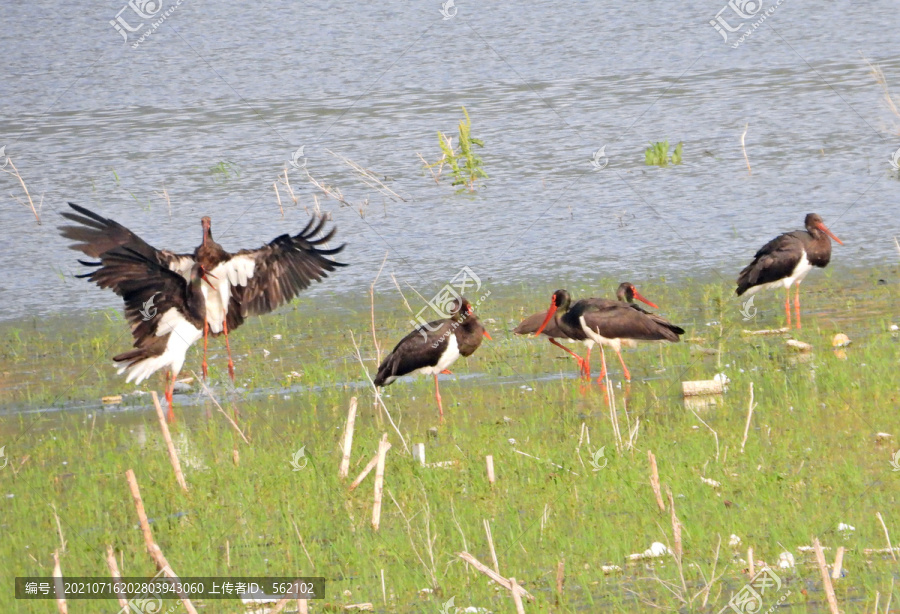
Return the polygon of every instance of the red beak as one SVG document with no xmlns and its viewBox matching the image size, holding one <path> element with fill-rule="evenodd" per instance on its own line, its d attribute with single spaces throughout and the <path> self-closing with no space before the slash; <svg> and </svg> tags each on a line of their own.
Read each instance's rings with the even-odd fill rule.
<svg viewBox="0 0 900 614">
<path fill-rule="evenodd" d="M 555 294 L 551 300 L 551 305 L 543 322 L 539 328 L 535 333 L 535 337 L 539 336 L 555 313 L 557 311 L 558 307 L 555 300 Z"/>
<path fill-rule="evenodd" d="M 634 298 L 641 301 L 650 306 L 654 308 L 658 309 L 657 305 L 656 305 L 641 295 L 637 290 L 637 289 L 632 286 L 632 290 Z"/>
<path fill-rule="evenodd" d="M 829 230 L 823 223 L 819 223 L 817 227 L 821 230 L 832 239 L 838 243 L 843 245 L 842 241 Z"/>
<path fill-rule="evenodd" d="M 210 277 L 214 279 L 218 279 L 217 276 L 213 275 L 214 274 L 205 271 L 201 277 L 205 282 L 215 289 L 215 287 L 209 279 Z"/>
<path fill-rule="evenodd" d="M 492 340 L 492 338 L 489 333 L 488 333 L 486 329 L 483 333 L 483 336 L 490 340 Z"/>
</svg>

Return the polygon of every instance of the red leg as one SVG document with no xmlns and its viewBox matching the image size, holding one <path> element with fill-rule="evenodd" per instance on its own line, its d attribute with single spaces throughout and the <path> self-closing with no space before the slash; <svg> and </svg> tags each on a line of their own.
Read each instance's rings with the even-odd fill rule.
<svg viewBox="0 0 900 614">
<path fill-rule="evenodd" d="M 166 418 L 168 423 L 172 423 L 175 421 L 175 417 L 173 409 L 173 397 L 175 378 L 174 374 L 167 370 L 166 377 L 166 384 L 165 397 L 168 404 L 168 410 Z"/>
<path fill-rule="evenodd" d="M 630 381 L 631 379 L 630 374 L 625 364 L 622 356 L 619 349 L 617 347 L 616 352 L 623 368 L 624 374 L 626 381 Z"/>
<path fill-rule="evenodd" d="M 565 346 L 561 344 L 554 339 L 550 337 L 549 341 L 553 344 L 562 349 L 571 355 L 575 358 L 581 371 L 585 370 L 584 369 L 584 361 L 581 357 Z"/>
<path fill-rule="evenodd" d="M 234 365 L 231 354 L 229 340 L 228 336 L 227 315 L 223 321 L 223 328 L 225 337 L 226 345 L 228 356 L 228 369 L 230 378 L 233 383 L 235 379 L 234 370 Z"/>
<path fill-rule="evenodd" d="M 204 345 L 202 365 L 202 375 L 204 380 L 206 380 L 208 375 L 207 356 L 208 335 L 209 331 L 209 325 L 208 321 L 204 321 Z"/>
<path fill-rule="evenodd" d="M 795 309 L 796 325 L 796 329 L 801 329 L 800 302 L 799 295 L 799 290 L 800 286 L 798 282 L 796 289 L 795 299 L 794 304 Z"/>
<path fill-rule="evenodd" d="M 586 356 L 584 360 L 583 377 L 589 382 L 591 378 L 590 367 L 590 358 L 592 347 L 589 346 L 587 352 Z"/>
<path fill-rule="evenodd" d="M 443 415 L 442 402 L 440 394 L 437 374 L 434 374 L 435 391 L 435 395 L 437 403 L 439 408 L 440 418 L 441 422 L 443 422 Z"/>
<path fill-rule="evenodd" d="M 791 323 L 790 300 L 790 292 L 789 288 L 786 288 L 785 305 L 786 316 L 787 322 L 787 328 L 791 329 Z"/>
</svg>

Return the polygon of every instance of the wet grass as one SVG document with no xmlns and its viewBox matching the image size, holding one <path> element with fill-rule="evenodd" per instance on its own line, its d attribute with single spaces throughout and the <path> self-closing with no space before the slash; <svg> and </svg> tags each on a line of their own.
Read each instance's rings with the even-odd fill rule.
<svg viewBox="0 0 900 614">
<path fill-rule="evenodd" d="M 639 420 L 634 446 L 617 446 L 606 399 L 600 386 L 581 391 L 572 359 L 542 339 L 519 339 L 508 332 L 523 315 L 546 309 L 553 287 L 494 287 L 479 313 L 494 338 L 441 381 L 447 423 L 439 426 L 430 378 L 398 381 L 387 389 L 386 405 L 408 444 L 425 441 L 427 462 L 458 461 L 451 467 L 420 467 L 407 455 L 397 433 L 377 411 L 346 330 L 353 329 L 370 373 L 376 367 L 366 295 L 331 297 L 334 309 L 315 308 L 330 298 L 302 299 L 283 312 L 249 322 L 232 336 L 238 379 L 236 391 L 227 380 L 222 339 L 212 341 L 210 385 L 228 413 L 236 408 L 251 444 L 243 444 L 207 398 L 196 392 L 175 396 L 178 421 L 172 428 L 191 492 L 183 494 L 175 483 L 153 410 L 113 371 L 108 357 L 131 344 L 127 327 L 114 312 L 2 324 L 0 443 L 9 462 L 0 472 L 0 565 L 10 576 L 51 575 L 51 552 L 61 546 L 51 505 L 56 505 L 67 544 L 60 563 L 66 576 L 106 576 L 106 544 L 121 552 L 123 575 L 151 576 L 156 572 L 145 549 L 123 472 L 134 468 L 156 539 L 175 571 L 183 576 L 325 576 L 328 604 L 374 603 L 376 611 L 440 612 L 444 601 L 500 612 L 514 611 L 511 598 L 454 556 L 464 549 L 492 567 L 482 520 L 489 519 L 502 575 L 516 577 L 538 600 L 525 611 L 648 611 L 647 601 L 669 610 L 718 612 L 747 581 L 747 547 L 774 567 L 784 549 L 792 553 L 797 567 L 778 571 L 785 588 L 763 599 L 767 609 L 789 590 L 781 611 L 825 610 L 822 582 L 813 554 L 797 550 L 819 536 L 829 564 L 843 545 L 846 575 L 833 583 L 845 611 L 872 611 L 877 591 L 883 608 L 898 568 L 890 555 L 864 552 L 887 544 L 875 512 L 881 512 L 896 544 L 900 537 L 897 509 L 900 476 L 889 463 L 898 443 L 898 333 L 896 271 L 836 274 L 827 270 L 804 283 L 804 328 L 791 334 L 815 347 L 809 355 L 786 348 L 783 336 L 747 337 L 740 330 L 779 327 L 783 314 L 780 294 L 757 295 L 755 319 L 745 322 L 729 285 L 717 279 L 673 285 L 659 280 L 636 284 L 670 318 L 689 329 L 685 343 L 641 346 L 624 354 L 635 381 L 626 385 L 614 356 L 610 362 L 622 436 Z M 371 530 L 372 475 L 352 494 L 337 476 L 340 440 L 351 395 L 361 399 L 350 469 L 353 478 L 374 453 L 383 432 L 394 445 L 388 454 L 381 529 Z M 627 559 L 658 541 L 674 546 L 670 516 L 658 510 L 649 482 L 648 449 L 656 455 L 663 488 L 670 487 L 682 527 L 684 580 L 672 556 L 637 563 Z M 411 317 L 388 281 L 376 301 L 377 336 L 385 353 L 406 332 Z M 680 381 L 709 379 L 718 372 L 730 377 L 729 391 L 713 407 L 685 408 Z M 573 296 L 611 296 L 617 281 L 568 282 Z M 0 611 L 49 612 L 50 602 L 17 602 L 3 590 Z M 741 452 L 751 381 L 757 403 L 745 449 Z M 853 345 L 835 352 L 830 341 L 837 331 L 849 335 Z M 294 472 L 289 461 L 302 445 L 310 464 Z M 205 611 L 239 612 L 236 602 L 215 601 Z M 126 394 L 123 405 L 102 408 L 101 395 Z M 493 455 L 498 482 L 487 483 L 484 456 Z M 556 565 L 565 560 L 565 590 L 556 595 Z M 70 602 L 70 612 L 101 611 L 95 602 Z M 595 472 L 589 461 L 602 446 L 607 464 Z M 190 352 L 185 372 L 199 367 L 199 352 Z M 716 567 L 706 607 L 700 594 Z M 850 534 L 838 533 L 838 522 L 856 527 Z M 878 432 L 893 433 L 894 438 L 876 442 Z M 728 546 L 732 533 L 741 538 L 740 547 Z"/>
</svg>

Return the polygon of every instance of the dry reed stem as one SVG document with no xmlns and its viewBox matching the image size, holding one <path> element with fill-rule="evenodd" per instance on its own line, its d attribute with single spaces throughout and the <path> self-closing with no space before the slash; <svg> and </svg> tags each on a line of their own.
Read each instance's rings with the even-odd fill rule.
<svg viewBox="0 0 900 614">
<path fill-rule="evenodd" d="M 499 569 L 499 565 L 493 540 L 489 522 L 487 519 L 483 519 L 483 523 L 487 538 L 488 542 L 494 570 L 498 575 L 500 574 Z"/>
<path fill-rule="evenodd" d="M 385 254 L 385 255 L 380 267 L 369 289 L 370 297 L 370 307 L 371 331 L 374 345 L 376 352 L 376 364 L 380 365 L 381 363 L 382 355 L 381 348 L 378 342 L 376 334 L 375 321 L 374 294 L 375 286 L 379 278 L 386 263 L 387 258 L 389 254 L 389 249 Z"/>
<path fill-rule="evenodd" d="M 362 471 L 357 477 L 351 484 L 348 488 L 348 492 L 352 492 L 367 476 L 377 464 L 379 454 L 376 451 L 376 453 Z M 388 444 L 388 449 L 390 448 L 390 444 Z"/>
<path fill-rule="evenodd" d="M 748 175 L 752 176 L 752 171 L 746 151 L 745 146 L 745 137 L 747 133 L 749 127 L 749 123 L 745 124 L 745 129 L 741 136 L 740 140 L 743 154 L 747 165 L 748 171 Z"/>
<path fill-rule="evenodd" d="M 107 555 L 106 559 L 112 581 L 116 584 L 121 578 L 121 574 L 117 563 L 112 545 L 107 545 Z M 117 598 L 119 606 L 124 608 L 128 606 L 128 601 L 125 592 L 117 592 Z"/>
<path fill-rule="evenodd" d="M 357 409 L 357 397 L 351 397 L 347 421 L 343 438 L 342 453 L 342 460 L 339 469 L 338 478 L 343 479 L 348 478 L 350 460 L 355 424 Z"/>
<path fill-rule="evenodd" d="M 407 454 L 411 454 L 405 439 L 394 422 L 381 397 L 364 364 L 359 347 L 351 329 L 350 331 L 351 341 L 354 347 L 358 361 L 376 396 L 376 400 L 384 411 L 388 418 L 392 426 L 399 437 Z"/>
<path fill-rule="evenodd" d="M 513 588 L 509 580 L 498 574 L 488 567 L 479 561 L 472 555 L 467 552 L 458 552 L 457 556 L 471 565 L 477 570 L 488 577 L 501 586 L 512 592 Z M 520 586 L 516 586 L 517 590 L 530 601 L 536 600 L 529 592 Z"/>
<path fill-rule="evenodd" d="M 565 572 L 565 560 L 564 558 L 559 561 L 557 565 L 556 576 L 556 589 L 558 598 L 562 596 L 564 582 Z"/>
<path fill-rule="evenodd" d="M 159 401 L 158 396 L 156 391 L 151 391 L 151 397 L 155 407 L 163 437 L 167 447 L 169 459 L 174 471 L 177 482 L 185 493 L 188 489 L 180 464 L 176 449 L 172 440 L 163 410 Z"/>
<path fill-rule="evenodd" d="M 23 178 L 8 155 L 6 155 L 6 160 L 2 167 L 0 165 L 0 170 L 6 173 L 14 176 L 18 179 L 23 190 L 28 200 L 29 205 L 39 225 L 42 223 L 37 209 L 34 204 Z M 6 163 L 13 169 L 12 172 L 5 169 Z"/>
<path fill-rule="evenodd" d="M 702 424 L 713 433 L 715 439 L 716 449 L 716 462 L 720 461 L 719 460 L 719 441 L 718 437 L 717 432 L 702 419 L 692 407 L 688 408 Z"/>
<path fill-rule="evenodd" d="M 823 581 L 823 586 L 829 606 L 831 614 L 839 614 L 838 606 L 830 576 L 828 572 L 827 566 L 821 546 L 819 542 L 818 538 L 813 538 L 813 545 L 818 565 Z"/>
<path fill-rule="evenodd" d="M 509 578 L 512 596 L 516 610 L 517 614 L 525 614 L 524 607 L 521 597 L 520 592 L 521 589 L 517 583 L 514 577 Z"/>
<path fill-rule="evenodd" d="M 375 174 L 343 156 L 335 153 L 326 148 L 325 150 L 332 155 L 345 163 L 349 166 L 358 174 L 362 177 L 362 182 L 382 194 L 394 200 L 398 199 L 406 203 L 406 199 L 403 198 L 380 181 Z"/>
<path fill-rule="evenodd" d="M 667 511 L 661 493 L 660 483 L 656 459 L 655 455 L 650 451 L 648 449 L 648 455 L 650 467 L 650 483 L 655 496 L 656 501 L 659 508 L 663 512 Z"/>
<path fill-rule="evenodd" d="M 158 570 L 163 573 L 166 577 L 177 581 L 178 577 L 174 572 L 159 547 L 154 541 L 135 475 L 132 469 L 128 469 L 125 474 L 131 492 L 148 553 L 154 561 Z M 184 592 L 179 592 L 179 596 L 188 614 L 198 614 L 189 598 Z"/>
<path fill-rule="evenodd" d="M 381 511 L 384 486 L 384 474 L 385 470 L 386 454 L 390 447 L 387 433 L 384 433 L 379 445 L 376 466 L 376 470 L 374 484 L 374 489 L 372 519 L 372 528 L 377 531 L 380 527 Z"/>
<path fill-rule="evenodd" d="M 753 577 L 755 574 L 755 566 L 753 548 L 748 546 L 748 555 L 747 553 L 748 561 L 748 571 L 750 576 Z"/>
<path fill-rule="evenodd" d="M 53 503 L 49 504 L 53 511 L 56 525 L 61 544 L 60 548 L 60 552 L 65 552 L 67 543 L 64 537 L 56 507 Z"/>
<path fill-rule="evenodd" d="M 493 455 L 488 455 L 485 457 L 486 463 L 487 477 L 490 484 L 493 485 L 495 482 L 495 475 L 493 459 Z"/>
<path fill-rule="evenodd" d="M 683 552 L 681 534 L 681 524 L 676 514 L 673 495 L 668 485 L 666 491 L 669 502 L 673 535 L 673 541 L 675 548 L 675 554 L 680 564 Z"/>
<path fill-rule="evenodd" d="M 748 412 L 741 447 L 741 453 L 743 453 L 748 436 L 753 412 L 756 406 L 754 402 L 754 387 L 753 382 L 750 382 L 750 397 L 748 405 Z"/>
<path fill-rule="evenodd" d="M 880 512 L 876 512 L 876 516 L 881 524 L 883 529 L 888 546 L 888 550 L 889 550 L 894 561 L 897 561 L 897 557 L 892 546 L 887 526 L 886 525 Z"/>
<path fill-rule="evenodd" d="M 284 211 L 279 191 L 277 186 L 277 182 L 273 182 L 273 188 L 276 194 L 276 196 L 279 207 L 281 213 L 281 217 L 284 218 Z"/>
<path fill-rule="evenodd" d="M 291 521 L 296 533 L 301 546 L 309 562 L 312 569 L 315 569 L 315 565 L 312 560 L 310 555 L 305 545 L 304 541 L 297 525 L 293 518 L 291 518 Z"/>
<path fill-rule="evenodd" d="M 59 552 L 54 550 L 53 555 L 54 565 L 53 574 L 55 587 L 56 599 L 59 614 L 68 614 L 67 604 L 65 598 L 64 585 L 59 558 Z"/>
<path fill-rule="evenodd" d="M 835 560 L 832 571 L 831 575 L 832 579 L 839 579 L 841 576 L 842 565 L 845 548 L 842 546 L 837 549 Z"/>
<path fill-rule="evenodd" d="M 872 64 L 868 59 L 863 56 L 864 61 L 868 64 L 871 72 L 876 81 L 881 86 L 887 106 L 895 116 L 900 117 L 900 112 L 889 90 L 887 81 L 881 68 L 877 65 Z"/>
<path fill-rule="evenodd" d="M 191 372 L 195 379 L 199 381 L 204 391 L 213 402 L 217 408 L 218 411 L 225 417 L 247 445 L 250 445 L 250 441 L 244 434 L 237 424 L 223 409 L 213 395 L 212 392 L 203 379 L 198 377 L 193 371 Z M 239 464 L 237 460 L 235 460 L 235 465 Z M 234 454 L 237 454 L 236 449 Z"/>
</svg>

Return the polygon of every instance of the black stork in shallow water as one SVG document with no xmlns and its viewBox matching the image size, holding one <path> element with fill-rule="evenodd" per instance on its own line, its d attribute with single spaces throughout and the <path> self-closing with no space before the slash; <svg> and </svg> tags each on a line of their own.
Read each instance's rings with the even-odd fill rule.
<svg viewBox="0 0 900 614">
<path fill-rule="evenodd" d="M 124 299 L 126 317 L 132 326 L 134 349 L 114 356 L 113 360 L 120 364 L 118 374 L 128 371 L 126 381 L 138 384 L 160 369 L 167 369 L 165 395 L 168 405 L 167 420 L 174 421 L 172 398 L 175 380 L 184 363 L 187 349 L 201 337 L 207 315 L 205 293 L 201 287 L 205 284 L 212 285 L 211 276 L 199 262 L 192 265 L 186 277 L 162 265 L 157 261 L 127 247 L 117 247 L 102 253 L 92 272 L 82 275 L 102 288 L 113 288 Z"/>
<path fill-rule="evenodd" d="M 753 262 L 742 270 L 738 276 L 736 294 L 740 296 L 746 293 L 751 295 L 763 288 L 785 287 L 785 307 L 787 327 L 791 328 L 790 297 L 790 286 L 796 285 L 795 299 L 794 303 L 797 327 L 801 328 L 799 291 L 800 285 L 808 273 L 815 267 L 823 268 L 829 264 L 832 248 L 831 239 L 843 245 L 842 241 L 827 228 L 819 214 L 811 213 L 805 217 L 805 231 L 796 231 L 784 233 L 767 243 L 755 254 Z"/>
<path fill-rule="evenodd" d="M 292 299 L 314 281 L 320 281 L 337 268 L 345 265 L 329 258 L 343 251 L 344 245 L 331 249 L 321 248 L 335 235 L 336 227 L 320 237 L 327 219 L 313 217 L 302 231 L 295 235 L 281 235 L 260 248 L 229 253 L 212 239 L 210 217 L 201 219 L 203 242 L 189 255 L 154 248 L 124 226 L 73 203 L 68 203 L 74 211 L 65 212 L 62 216 L 80 225 L 61 227 L 62 235 L 77 242 L 70 247 L 96 259 L 111 249 L 125 247 L 188 279 L 195 264 L 200 264 L 215 281 L 208 287 L 204 284 L 202 289 L 206 303 L 206 314 L 203 330 L 204 343 L 203 376 L 207 376 L 206 349 L 208 335 L 225 334 L 229 374 L 234 381 L 234 367 L 228 340 L 228 333 L 241 325 L 246 317 L 268 313 Z M 117 286 L 107 286 L 121 294 Z"/>
<path fill-rule="evenodd" d="M 563 331 L 558 322 L 560 315 L 559 311 L 541 328 L 546 316 L 546 312 L 538 312 L 526 318 L 513 330 L 514 334 L 524 335 L 535 333 L 540 330 L 542 334 L 548 337 L 550 342 L 573 356 L 577 362 L 584 378 L 590 379 L 590 353 L 595 341 L 585 335 L 583 339 L 572 339 Z M 654 308 L 659 308 L 640 294 L 634 285 L 629 282 L 622 282 L 617 289 L 616 296 L 619 301 L 626 302 L 643 313 L 647 313 L 638 306 L 633 304 L 635 299 L 639 300 Z M 587 358 L 583 359 L 568 348 L 559 343 L 556 339 L 562 339 L 572 341 L 579 340 L 583 342 L 587 349 Z"/>
<path fill-rule="evenodd" d="M 373 381 L 374 385 L 380 387 L 389 385 L 399 377 L 413 373 L 433 374 L 435 387 L 435 397 L 438 405 L 441 421 L 443 421 L 443 411 L 438 382 L 438 373 L 449 373 L 448 368 L 461 356 L 468 357 L 476 351 L 481 344 L 483 337 L 492 339 L 478 318 L 468 300 L 463 297 L 454 301 L 450 308 L 451 317 L 431 322 L 414 330 L 402 339 L 382 362 Z"/>
<path fill-rule="evenodd" d="M 630 380 L 630 375 L 621 355 L 621 347 L 625 340 L 644 340 L 649 341 L 662 340 L 677 342 L 685 330 L 672 324 L 660 316 L 646 312 L 642 309 L 626 302 L 594 298 L 583 299 L 573 303 L 567 290 L 558 290 L 551 296 L 551 305 L 546 314 L 544 322 L 535 334 L 538 335 L 559 310 L 562 314 L 557 320 L 559 327 L 570 339 L 581 340 L 588 339 L 601 345 L 613 348 L 622 365 L 626 380 Z M 602 372 L 598 378 L 598 383 L 606 374 L 606 366 L 604 361 Z"/>
</svg>

